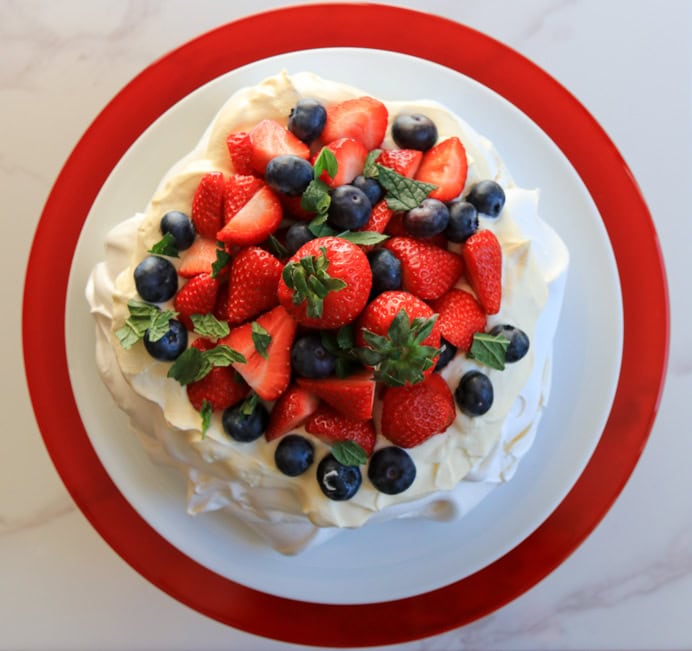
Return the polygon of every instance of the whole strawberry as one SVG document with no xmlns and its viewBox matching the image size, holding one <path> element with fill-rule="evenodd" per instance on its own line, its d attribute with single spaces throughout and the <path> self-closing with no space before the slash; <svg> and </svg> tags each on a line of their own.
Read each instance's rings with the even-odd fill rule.
<svg viewBox="0 0 692 651">
<path fill-rule="evenodd" d="M 230 273 L 228 300 L 226 308 L 226 319 L 232 325 L 239 324 L 273 307 L 278 304 L 277 287 L 283 266 L 280 261 L 264 249 L 257 247 L 249 247 L 240 251 L 233 260 Z"/>
<path fill-rule="evenodd" d="M 480 303 L 488 315 L 496 314 L 500 308 L 502 293 L 502 253 L 500 243 L 492 231 L 484 229 L 477 232 L 466 240 L 462 249 L 462 254 L 466 267 L 466 275 L 469 282 Z"/>
<path fill-rule="evenodd" d="M 191 317 L 193 315 L 205 315 L 213 312 L 215 307 L 220 284 L 220 280 L 207 273 L 203 273 L 191 278 L 180 290 L 174 298 L 174 308 L 179 314 L 178 318 L 188 330 L 193 330 L 194 326 Z"/>
<path fill-rule="evenodd" d="M 198 234 L 209 239 L 215 239 L 218 231 L 223 223 L 223 211 L 225 187 L 225 178 L 221 172 L 209 172 L 202 177 L 193 197 L 191 212 L 191 219 Z"/>
<path fill-rule="evenodd" d="M 410 448 L 419 445 L 434 435 L 445 431 L 455 419 L 456 412 L 454 398 L 447 384 L 441 376 L 434 374 L 421 383 L 404 387 L 389 387 L 383 397 L 381 429 L 383 436 L 402 448 Z"/>
<path fill-rule="evenodd" d="M 473 295 L 464 290 L 454 288 L 442 297 L 430 304 L 432 308 L 439 314 L 438 325 L 441 333 L 444 338 L 458 349 L 466 352 L 470 350 L 474 334 L 478 332 L 484 332 L 486 325 L 486 313 Z"/>
<path fill-rule="evenodd" d="M 332 329 L 351 323 L 362 311 L 368 299 L 372 283 L 372 273 L 366 256 L 358 246 L 339 237 L 320 237 L 306 243 L 289 259 L 283 271 L 278 288 L 279 301 L 298 322 L 308 327 Z"/>
</svg>

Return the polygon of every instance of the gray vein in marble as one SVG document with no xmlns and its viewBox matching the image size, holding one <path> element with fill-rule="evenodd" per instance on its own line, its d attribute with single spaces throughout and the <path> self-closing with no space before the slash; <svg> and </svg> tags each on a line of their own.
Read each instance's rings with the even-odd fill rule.
<svg viewBox="0 0 692 651">
<path fill-rule="evenodd" d="M 0 514 L 0 537 L 21 532 L 48 524 L 75 511 L 76 507 L 73 502 L 66 497 L 62 497 L 29 513 L 24 513 L 18 516 L 11 516 Z"/>
</svg>

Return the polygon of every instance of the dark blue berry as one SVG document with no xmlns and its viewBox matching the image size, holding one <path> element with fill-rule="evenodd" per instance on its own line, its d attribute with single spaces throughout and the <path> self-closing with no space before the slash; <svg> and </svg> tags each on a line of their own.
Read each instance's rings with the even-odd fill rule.
<svg viewBox="0 0 692 651">
<path fill-rule="evenodd" d="M 455 391 L 455 399 L 462 412 L 469 416 L 479 416 L 485 414 L 492 406 L 494 395 L 492 383 L 488 377 L 479 371 L 468 371 L 461 379 Z"/>
<path fill-rule="evenodd" d="M 193 224 L 189 217 L 185 213 L 178 211 L 169 211 L 162 218 L 160 224 L 160 229 L 163 235 L 170 233 L 175 240 L 176 248 L 180 251 L 188 249 L 192 244 L 196 236 L 196 232 Z"/>
<path fill-rule="evenodd" d="M 286 232 L 285 243 L 289 255 L 293 255 L 299 248 L 309 241 L 316 238 L 306 222 L 296 222 L 289 227 Z"/>
<path fill-rule="evenodd" d="M 355 466 L 346 466 L 339 463 L 330 453 L 319 462 L 317 469 L 317 480 L 321 490 L 329 498 L 336 501 L 344 501 L 350 499 L 358 490 L 362 482 L 362 475 L 359 467 Z"/>
<path fill-rule="evenodd" d="M 240 442 L 250 442 L 259 438 L 265 431 L 269 421 L 269 414 L 266 407 L 259 401 L 255 403 L 250 414 L 244 414 L 247 406 L 247 400 L 242 403 L 226 409 L 223 413 L 222 418 L 222 424 L 225 432 L 233 439 Z"/>
<path fill-rule="evenodd" d="M 505 203 L 505 194 L 503 189 L 497 182 L 490 180 L 485 180 L 477 183 L 472 187 L 467 196 L 466 200 L 474 205 L 478 212 L 490 217 L 498 217 Z"/>
<path fill-rule="evenodd" d="M 440 233 L 446 229 L 449 219 L 449 211 L 445 203 L 433 198 L 426 198 L 417 207 L 410 210 L 405 213 L 403 219 L 403 225 L 408 232 L 417 237 L 431 237 Z"/>
<path fill-rule="evenodd" d="M 507 324 L 494 326 L 489 333 L 494 336 L 503 335 L 510 342 L 505 354 L 505 362 L 510 363 L 515 362 L 523 358 L 528 352 L 530 344 L 528 336 L 523 330 Z"/>
<path fill-rule="evenodd" d="M 165 333 L 163 337 L 152 342 L 149 337 L 149 330 L 146 331 L 143 340 L 145 348 L 150 355 L 154 358 L 161 361 L 174 361 L 187 348 L 188 338 L 187 330 L 181 322 L 173 318 L 169 322 L 169 330 Z"/>
<path fill-rule="evenodd" d="M 294 155 L 287 154 L 277 156 L 271 159 L 267 165 L 265 171 L 265 181 L 275 191 L 291 196 L 297 196 L 302 194 L 314 177 L 313 169 L 310 163 L 306 160 Z"/>
<path fill-rule="evenodd" d="M 377 450 L 371 457 L 368 468 L 368 476 L 373 485 L 382 493 L 393 495 L 401 493 L 411 486 L 416 476 L 416 466 L 408 453 L 399 447 L 390 446 Z"/>
<path fill-rule="evenodd" d="M 396 290 L 400 288 L 402 283 L 402 266 L 400 260 L 389 250 L 382 248 L 373 249 L 366 254 L 369 262 L 372 274 L 372 287 L 370 297 L 371 301 L 377 296 L 385 291 Z"/>
<path fill-rule="evenodd" d="M 440 346 L 440 353 L 435 367 L 435 371 L 438 371 L 447 366 L 456 354 L 457 348 L 445 339 L 441 337 Z"/>
<path fill-rule="evenodd" d="M 327 224 L 339 230 L 352 230 L 360 228 L 366 224 L 371 212 L 372 206 L 368 198 L 363 191 L 352 185 L 343 185 L 336 188 L 331 195 L 331 201 L 329 206 Z"/>
<path fill-rule="evenodd" d="M 325 108 L 319 101 L 309 98 L 302 98 L 297 103 L 295 107 L 291 110 L 288 121 L 288 129 L 298 138 L 304 142 L 309 143 L 317 138 L 321 134 L 325 124 L 327 112 Z"/>
<path fill-rule="evenodd" d="M 311 442 L 302 436 L 295 434 L 289 434 L 281 439 L 275 451 L 275 462 L 279 470 L 284 474 L 293 477 L 301 475 L 312 465 L 314 458 L 314 448 Z"/>
<path fill-rule="evenodd" d="M 161 303 L 169 300 L 174 296 L 178 288 L 178 279 L 175 267 L 166 259 L 158 256 L 150 255 L 140 262 L 135 269 L 134 274 L 135 285 L 138 293 L 145 301 L 153 303 Z"/>
<path fill-rule="evenodd" d="M 384 197 L 384 189 L 375 178 L 359 175 L 352 181 L 352 185 L 358 188 L 364 192 L 370 201 L 371 205 L 374 206 Z"/>
<path fill-rule="evenodd" d="M 437 128 L 433 121 L 425 115 L 419 114 L 401 114 L 396 117 L 392 125 L 392 136 L 395 142 L 400 148 L 424 151 L 431 148 L 436 143 L 438 136 Z"/>
<path fill-rule="evenodd" d="M 449 212 L 449 219 L 447 227 L 445 231 L 445 236 L 449 241 L 458 243 L 463 242 L 476 232 L 479 226 L 478 212 L 475 206 L 470 202 L 459 199 L 455 199 L 448 204 Z"/>
<path fill-rule="evenodd" d="M 324 378 L 329 376 L 335 371 L 336 360 L 334 356 L 326 350 L 322 344 L 321 336 L 318 334 L 308 334 L 296 339 L 291 350 L 291 365 L 294 372 L 298 375 L 309 378 Z"/>
</svg>

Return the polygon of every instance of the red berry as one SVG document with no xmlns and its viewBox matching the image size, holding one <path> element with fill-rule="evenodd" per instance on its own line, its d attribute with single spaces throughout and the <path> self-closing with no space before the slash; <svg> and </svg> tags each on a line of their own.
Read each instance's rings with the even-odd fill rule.
<svg viewBox="0 0 692 651">
<path fill-rule="evenodd" d="M 232 325 L 239 324 L 279 304 L 276 291 L 283 266 L 280 261 L 264 249 L 257 247 L 250 247 L 240 251 L 233 260 L 230 272 L 228 301 L 226 315 L 226 319 Z"/>
<path fill-rule="evenodd" d="M 283 214 L 280 202 L 276 194 L 267 186 L 262 186 L 229 220 L 227 224 L 216 234 L 217 239 L 225 243 L 243 246 L 260 244 L 279 227 Z"/>
<path fill-rule="evenodd" d="M 363 170 L 368 151 L 360 141 L 352 138 L 341 138 L 325 145 L 335 156 L 337 163 L 337 171 L 335 176 L 331 178 L 325 169 L 319 178 L 333 189 L 341 185 L 351 183 L 355 177 L 361 174 Z"/>
<path fill-rule="evenodd" d="M 324 142 L 329 142 L 346 137 L 355 139 L 361 142 L 369 152 L 379 146 L 384 138 L 388 121 L 388 111 L 383 103 L 371 97 L 364 96 L 358 98 L 350 99 L 327 108 L 327 118 L 321 137 Z"/>
<path fill-rule="evenodd" d="M 381 153 L 376 162 L 384 166 L 392 169 L 398 173 L 409 178 L 414 178 L 423 158 L 423 151 L 408 149 L 394 149 L 392 150 L 385 150 Z"/>
<path fill-rule="evenodd" d="M 302 425 L 306 420 L 319 407 L 319 399 L 308 391 L 297 386 L 290 386 L 274 405 L 270 415 L 270 421 L 265 433 L 266 440 L 271 441 Z"/>
<path fill-rule="evenodd" d="M 380 200 L 372 209 L 368 222 L 359 230 L 362 231 L 368 231 L 380 233 L 384 233 L 394 213 L 388 206 L 386 200 Z"/>
<path fill-rule="evenodd" d="M 361 446 L 368 456 L 373 452 L 376 436 L 372 420 L 357 420 L 346 417 L 329 406 L 321 405 L 308 419 L 305 424 L 305 430 L 331 445 L 338 442 L 347 441 L 352 441 Z"/>
<path fill-rule="evenodd" d="M 248 175 L 253 173 L 252 160 L 252 147 L 248 132 L 236 132 L 229 135 L 226 140 L 226 143 L 234 173 L 241 175 Z"/>
<path fill-rule="evenodd" d="M 470 350 L 474 334 L 486 330 L 486 313 L 473 295 L 464 290 L 454 288 L 439 299 L 431 303 L 432 308 L 440 314 L 437 322 L 442 336 L 457 348 L 466 352 Z"/>
<path fill-rule="evenodd" d="M 297 378 L 296 382 L 299 386 L 315 395 L 345 416 L 358 420 L 369 420 L 372 416 L 375 393 L 375 380 L 370 372 L 366 371 L 344 378 L 331 377 L 320 379 Z"/>
<path fill-rule="evenodd" d="M 215 239 L 217 231 L 221 228 L 223 217 L 223 208 L 225 188 L 225 180 L 222 172 L 209 172 L 202 177 L 193 197 L 191 212 L 191 219 L 198 234 L 209 239 Z"/>
<path fill-rule="evenodd" d="M 250 131 L 249 135 L 252 151 L 252 166 L 255 172 L 264 174 L 266 166 L 271 159 L 277 156 L 291 154 L 308 160 L 310 156 L 310 151 L 307 145 L 301 141 L 284 126 L 273 120 L 266 119 L 261 121 Z"/>
<path fill-rule="evenodd" d="M 226 181 L 224 204 L 224 225 L 228 223 L 264 184 L 262 180 L 252 175 L 246 175 L 234 174 Z"/>
<path fill-rule="evenodd" d="M 466 240 L 462 249 L 462 254 L 466 267 L 466 275 L 469 282 L 480 303 L 488 315 L 496 314 L 500 308 L 502 293 L 502 255 L 501 246 L 497 238 L 492 231 L 485 229 L 477 232 Z"/>
<path fill-rule="evenodd" d="M 174 308 L 179 314 L 178 318 L 188 330 L 193 330 L 194 326 L 191 319 L 191 315 L 205 315 L 213 312 L 215 306 L 220 283 L 219 279 L 205 273 L 189 279 L 176 295 L 174 301 Z"/>
<path fill-rule="evenodd" d="M 183 252 L 178 273 L 181 277 L 190 278 L 205 273 L 210 274 L 212 271 L 212 266 L 217 258 L 217 252 L 218 246 L 215 240 L 204 237 L 197 237 L 189 249 Z"/>
<path fill-rule="evenodd" d="M 451 137 L 436 144 L 425 153 L 415 177 L 419 181 L 433 184 L 438 187 L 428 196 L 444 201 L 448 201 L 458 196 L 464 188 L 468 167 L 465 148 L 457 137 Z"/>
<path fill-rule="evenodd" d="M 214 366 L 208 374 L 200 380 L 191 383 L 186 386 L 188 398 L 195 409 L 201 411 L 205 400 L 210 401 L 212 410 L 223 410 L 240 402 L 248 395 L 249 388 L 240 376 L 230 367 Z"/>
</svg>

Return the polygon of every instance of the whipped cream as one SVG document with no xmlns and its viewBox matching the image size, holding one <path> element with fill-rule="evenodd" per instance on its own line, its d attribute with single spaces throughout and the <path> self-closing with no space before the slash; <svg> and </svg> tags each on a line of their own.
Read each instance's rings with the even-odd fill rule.
<svg viewBox="0 0 692 651">
<path fill-rule="evenodd" d="M 455 135 L 465 144 L 469 165 L 467 188 L 480 179 L 494 179 L 505 188 L 506 202 L 500 219 L 481 218 L 481 228 L 493 229 L 503 247 L 503 298 L 500 312 L 488 318 L 488 327 L 501 323 L 515 324 L 528 334 L 532 345 L 526 357 L 500 371 L 482 367 L 493 383 L 496 401 L 486 415 L 471 419 L 460 412 L 447 431 L 408 451 L 417 466 L 416 480 L 408 490 L 396 496 L 378 492 L 364 475 L 361 488 L 349 502 L 332 502 L 321 493 L 312 471 L 294 478 L 281 475 L 272 460 L 277 442 L 236 443 L 225 434 L 217 413 L 203 439 L 200 415 L 188 402 L 184 386 L 165 376 L 169 365 L 152 359 L 140 343 L 126 352 L 113 334 L 128 315 L 127 301 L 136 296 L 132 270 L 160 237 L 159 222 L 167 210 L 188 210 L 200 177 L 212 170 L 232 173 L 224 140 L 228 133 L 249 129 L 265 117 L 284 122 L 299 97 L 317 97 L 327 105 L 365 94 L 358 89 L 322 79 L 310 73 L 280 74 L 234 94 L 215 117 L 197 147 L 167 173 L 145 211 L 121 223 L 107 237 L 104 261 L 93 270 L 85 292 L 97 325 L 97 364 L 104 381 L 153 460 L 178 468 L 188 479 L 188 511 L 193 514 L 224 508 L 249 525 L 278 550 L 290 554 L 327 539 L 342 529 L 393 518 L 422 517 L 443 520 L 464 516 L 496 485 L 510 480 L 532 442 L 549 394 L 552 342 L 560 311 L 569 257 L 563 242 L 538 215 L 538 191 L 517 188 L 493 145 L 443 106 L 431 101 L 385 102 L 391 120 L 401 112 L 425 113 L 437 124 L 440 140 Z M 453 391 L 462 375 L 477 364 L 459 354 L 441 373 Z M 300 428 L 296 429 L 315 444 L 315 459 L 320 459 L 330 448 Z M 378 436 L 378 448 L 389 443 Z M 388 135 L 384 146 L 395 146 Z M 469 289 L 462 280 L 457 286 Z"/>
</svg>

